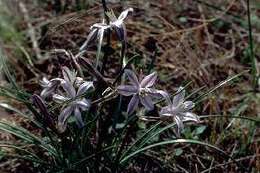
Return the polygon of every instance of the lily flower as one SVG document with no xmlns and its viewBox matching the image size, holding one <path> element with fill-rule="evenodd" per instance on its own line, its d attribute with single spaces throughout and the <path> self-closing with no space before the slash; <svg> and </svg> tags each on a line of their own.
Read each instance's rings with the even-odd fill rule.
<svg viewBox="0 0 260 173">
<path fill-rule="evenodd" d="M 128 115 L 132 114 L 137 108 L 139 103 L 139 102 L 148 110 L 153 110 L 154 108 L 154 104 L 152 100 L 153 97 L 157 98 L 166 95 L 164 91 L 152 88 L 157 78 L 157 73 L 155 72 L 152 73 L 147 76 L 146 76 L 139 82 L 137 77 L 133 71 L 129 70 L 125 70 L 125 72 L 130 82 L 130 85 L 121 85 L 117 87 L 117 90 L 119 94 L 126 96 L 133 96 L 128 105 L 127 112 Z"/>
<path fill-rule="evenodd" d="M 81 115 L 81 111 L 86 111 L 90 106 L 90 100 L 89 100 L 85 98 L 81 98 L 82 95 L 87 92 L 94 88 L 93 83 L 94 82 L 85 81 L 81 78 L 77 77 L 77 73 L 75 71 L 71 71 L 68 67 L 63 67 L 62 71 L 63 77 L 62 81 L 60 82 L 60 86 L 61 86 L 64 92 L 58 92 L 61 94 L 54 94 L 53 96 L 53 100 L 58 103 L 60 103 L 69 102 L 61 112 L 58 118 L 58 126 L 61 132 L 65 130 L 67 124 L 67 120 L 71 114 L 74 114 L 76 121 L 77 125 L 81 128 L 84 124 Z M 75 87 L 78 87 L 77 92 L 75 88 Z"/>
<path fill-rule="evenodd" d="M 178 127 L 178 135 L 184 127 L 183 122 L 184 121 L 190 121 L 199 122 L 199 117 L 195 114 L 191 112 L 190 112 L 194 106 L 195 104 L 191 101 L 185 101 L 184 99 L 185 95 L 185 91 L 183 87 L 180 87 L 177 92 L 178 94 L 175 96 L 174 97 L 172 101 L 170 101 L 168 105 L 162 108 L 159 114 L 160 114 L 161 118 L 173 118 L 176 123 Z"/>
<path fill-rule="evenodd" d="M 85 98 L 80 98 L 80 96 L 94 88 L 93 83 L 94 82 L 83 82 L 79 87 L 77 91 L 76 90 L 73 85 L 73 84 L 68 81 L 61 83 L 61 85 L 65 93 L 63 94 L 54 94 L 53 97 L 54 101 L 58 103 L 63 103 L 67 101 L 69 102 L 63 109 L 60 114 L 58 118 L 58 126 L 60 130 L 60 131 L 64 131 L 66 129 L 67 123 L 67 119 L 73 114 L 76 120 L 77 124 L 80 128 L 84 126 L 83 119 L 82 121 L 81 111 L 85 111 L 89 109 L 90 107 L 90 100 L 89 100 Z"/>
<path fill-rule="evenodd" d="M 126 38 L 127 34 L 126 29 L 124 22 L 124 21 L 127 16 L 129 12 L 133 12 L 133 8 L 129 8 L 125 10 L 119 15 L 118 19 L 113 12 L 114 11 L 111 11 L 106 13 L 110 20 L 110 26 L 115 30 L 120 41 L 124 42 L 125 44 L 126 42 Z"/>
</svg>

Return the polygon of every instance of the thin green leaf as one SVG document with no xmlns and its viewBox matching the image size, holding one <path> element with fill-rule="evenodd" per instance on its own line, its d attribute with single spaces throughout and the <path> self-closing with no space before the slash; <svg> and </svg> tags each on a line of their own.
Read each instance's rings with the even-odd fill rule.
<svg viewBox="0 0 260 173">
<path fill-rule="evenodd" d="M 229 156 L 226 152 L 215 146 L 207 143 L 195 140 L 189 139 L 178 139 L 174 140 L 170 140 L 157 143 L 150 145 L 135 151 L 135 152 L 132 153 L 123 158 L 120 162 L 120 164 L 122 164 L 129 160 L 131 158 L 149 149 L 160 146 L 164 145 L 173 144 L 187 143 L 192 144 L 201 145 L 205 147 L 208 147 L 218 152 L 224 156 L 233 160 L 240 166 L 241 166 L 240 164 L 233 159 L 233 157 Z"/>
<path fill-rule="evenodd" d="M 147 142 L 149 141 L 146 139 L 150 139 L 150 134 L 153 134 L 154 130 L 156 130 L 159 126 L 162 123 L 160 122 L 157 123 L 144 132 L 143 135 L 136 140 L 135 140 L 133 144 L 132 143 L 130 147 L 128 147 L 128 149 L 122 154 L 122 158 L 123 157 L 127 154 L 133 149 L 136 147 L 141 146 L 141 147 Z"/>
<path fill-rule="evenodd" d="M 24 114 L 24 113 L 17 109 L 6 103 L 0 102 L 0 107 L 1 107 L 8 110 L 12 111 L 20 115 L 25 118 L 30 120 L 31 121 L 39 127 L 41 127 L 41 125 L 33 119 L 33 117 L 29 115 Z"/>
<path fill-rule="evenodd" d="M 206 95 L 207 96 L 219 88 L 228 83 L 236 79 L 244 74 L 248 72 L 248 70 L 247 70 L 245 71 L 244 71 L 229 78 L 221 82 L 217 85 L 214 87 L 210 89 L 206 92 L 199 96 L 194 100 L 195 104 L 197 104 L 205 99 Z"/>
<path fill-rule="evenodd" d="M 2 130 L 9 133 L 14 135 L 22 139 L 26 142 L 30 144 L 35 144 L 33 145 L 39 146 L 44 149 L 48 151 L 51 154 L 55 156 L 57 156 L 57 152 L 56 151 L 51 145 L 44 143 L 42 139 L 39 138 L 25 129 L 16 125 L 12 125 L 6 122 L 0 121 L 0 130 Z"/>
</svg>

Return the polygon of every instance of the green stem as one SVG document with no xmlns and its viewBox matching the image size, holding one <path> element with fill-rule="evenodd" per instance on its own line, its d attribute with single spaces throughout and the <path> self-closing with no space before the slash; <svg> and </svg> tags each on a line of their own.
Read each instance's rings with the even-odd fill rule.
<svg viewBox="0 0 260 173">
<path fill-rule="evenodd" d="M 256 61 L 255 59 L 253 43 L 252 30 L 251 19 L 250 4 L 250 0 L 247 0 L 247 9 L 248 25 L 249 42 L 250 53 L 251 67 L 252 68 L 251 71 L 253 78 L 253 83 L 252 83 L 254 91 L 256 91 L 257 87 L 257 77 L 258 79 L 257 72 Z"/>
</svg>

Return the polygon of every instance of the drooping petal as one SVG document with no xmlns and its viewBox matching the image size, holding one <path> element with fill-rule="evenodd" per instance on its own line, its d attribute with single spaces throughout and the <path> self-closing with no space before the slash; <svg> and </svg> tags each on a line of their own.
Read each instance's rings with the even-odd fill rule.
<svg viewBox="0 0 260 173">
<path fill-rule="evenodd" d="M 148 96 L 140 97 L 140 100 L 143 106 L 148 110 L 149 110 L 149 111 L 154 109 L 154 105 L 152 99 L 150 95 L 146 95 Z"/>
<path fill-rule="evenodd" d="M 127 32 L 124 24 L 123 23 L 117 26 L 114 26 L 113 28 L 116 32 L 117 36 L 120 41 L 122 41 L 126 42 L 127 41 L 126 38 Z"/>
<path fill-rule="evenodd" d="M 183 129 L 184 129 L 184 125 L 181 119 L 179 118 L 181 117 L 175 116 L 174 115 L 174 119 L 177 125 L 177 128 L 178 136 Z"/>
<path fill-rule="evenodd" d="M 121 85 L 117 87 L 117 90 L 119 94 L 126 96 L 128 96 L 136 94 L 138 91 L 138 90 L 135 86 L 131 85 Z"/>
<path fill-rule="evenodd" d="M 93 82 L 83 82 L 85 83 L 81 84 L 77 92 L 77 96 L 79 96 L 83 94 L 89 90 L 93 88 L 94 88 Z"/>
<path fill-rule="evenodd" d="M 71 106 L 66 107 L 65 109 L 63 109 L 61 113 L 58 117 L 58 125 L 59 129 L 61 132 L 65 131 L 67 123 L 67 120 L 68 118 L 71 114 L 73 110 L 73 107 Z"/>
<path fill-rule="evenodd" d="M 137 88 L 139 88 L 139 82 L 137 77 L 133 71 L 131 70 L 125 70 L 125 72 L 128 78 L 133 85 Z"/>
<path fill-rule="evenodd" d="M 62 82 L 61 85 L 65 92 L 67 93 L 68 97 L 73 98 L 76 96 L 76 92 L 74 87 L 73 86 L 70 82 L 64 81 L 66 82 Z"/>
<path fill-rule="evenodd" d="M 80 48 L 79 50 L 82 51 L 85 49 L 87 49 L 90 43 L 91 44 L 95 39 L 96 41 L 98 30 L 99 29 L 95 28 L 91 30 L 87 38 L 87 39 Z"/>
<path fill-rule="evenodd" d="M 82 119 L 81 113 L 78 107 L 76 107 L 74 111 L 74 115 L 76 120 L 76 122 L 79 128 L 82 128 L 84 125 L 84 123 Z"/>
<path fill-rule="evenodd" d="M 131 99 L 128 105 L 127 112 L 128 115 L 130 115 L 135 111 L 138 106 L 139 102 L 139 96 L 138 95 L 134 95 Z"/>
<path fill-rule="evenodd" d="M 54 94 L 52 97 L 54 101 L 58 103 L 62 103 L 66 101 L 70 100 L 70 98 L 66 97 L 63 96 L 58 94 Z"/>
<path fill-rule="evenodd" d="M 181 114 L 183 121 L 192 121 L 199 122 L 200 121 L 198 116 L 196 114 L 189 112 L 185 112 L 187 113 L 183 113 Z"/>
<path fill-rule="evenodd" d="M 129 12 L 133 12 L 134 11 L 133 8 L 129 8 L 125 10 L 119 15 L 118 20 L 124 20 L 127 16 Z"/>
<path fill-rule="evenodd" d="M 76 101 L 75 103 L 77 107 L 78 107 L 84 111 L 90 108 L 91 102 L 90 104 L 90 100 L 88 100 L 84 98 L 85 99 L 79 100 L 81 101 Z"/>
<path fill-rule="evenodd" d="M 153 86 L 157 78 L 157 74 L 158 73 L 154 72 L 150 74 L 149 75 L 144 77 L 144 78 L 141 82 L 141 84 L 140 84 L 142 88 L 148 87 L 146 88 Z"/>
<path fill-rule="evenodd" d="M 180 87 L 177 92 L 177 94 L 178 95 L 174 96 L 172 103 L 173 106 L 176 107 L 180 104 L 184 102 L 185 92 L 184 88 L 182 87 Z"/>
</svg>

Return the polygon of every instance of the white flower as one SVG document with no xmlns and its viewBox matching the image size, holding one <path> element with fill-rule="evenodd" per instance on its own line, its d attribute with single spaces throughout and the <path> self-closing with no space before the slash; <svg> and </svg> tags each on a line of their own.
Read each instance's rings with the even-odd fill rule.
<svg viewBox="0 0 260 173">
<path fill-rule="evenodd" d="M 189 111 L 194 107 L 194 103 L 191 101 L 184 101 L 185 93 L 185 91 L 183 87 L 180 87 L 178 90 L 177 94 L 173 99 L 171 103 L 171 100 L 167 106 L 162 108 L 160 112 L 160 116 L 163 118 L 173 118 L 175 121 L 178 127 L 178 135 L 184 127 L 183 122 L 184 121 L 190 121 L 199 122 L 199 117 L 195 114 Z"/>
</svg>

